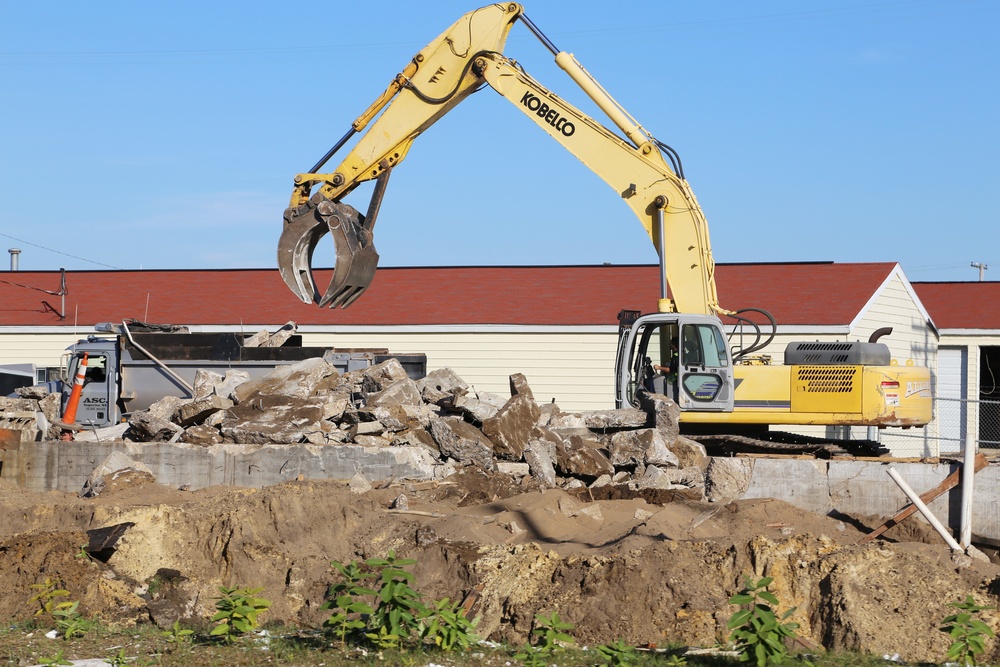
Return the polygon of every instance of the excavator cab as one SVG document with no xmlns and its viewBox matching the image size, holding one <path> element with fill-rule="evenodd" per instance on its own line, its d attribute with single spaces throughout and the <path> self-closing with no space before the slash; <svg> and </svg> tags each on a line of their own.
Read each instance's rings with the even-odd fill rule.
<svg viewBox="0 0 1000 667">
<path fill-rule="evenodd" d="M 661 394 L 671 398 L 685 411 L 729 412 L 733 410 L 734 381 L 732 360 L 721 322 L 712 316 L 658 313 L 639 317 L 620 315 L 618 351 L 616 366 L 617 378 L 616 408 L 639 406 L 641 392 Z"/>
</svg>

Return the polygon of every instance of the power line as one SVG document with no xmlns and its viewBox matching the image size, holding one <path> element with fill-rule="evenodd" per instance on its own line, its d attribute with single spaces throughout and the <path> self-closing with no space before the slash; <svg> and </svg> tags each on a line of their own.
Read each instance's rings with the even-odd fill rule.
<svg viewBox="0 0 1000 667">
<path fill-rule="evenodd" d="M 15 241 L 61 255 L 108 268 L 119 270 L 124 270 L 120 267 L 114 266 L 57 250 L 27 241 L 4 233 L 0 233 L 1 236 L 11 239 Z"/>
</svg>

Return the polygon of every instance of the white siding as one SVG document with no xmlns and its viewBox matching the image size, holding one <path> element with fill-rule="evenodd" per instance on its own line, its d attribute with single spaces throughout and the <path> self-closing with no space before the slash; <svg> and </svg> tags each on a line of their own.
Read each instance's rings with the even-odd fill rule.
<svg viewBox="0 0 1000 667">
<path fill-rule="evenodd" d="M 936 335 L 918 303 L 914 299 L 899 273 L 894 273 L 852 327 L 850 339 L 865 341 L 875 331 L 883 327 L 893 327 L 893 333 L 879 340 L 889 347 L 894 359 L 901 365 L 912 359 L 914 364 L 930 367 L 933 372 L 936 367 L 936 353 L 939 343 Z"/>
<path fill-rule="evenodd" d="M 39 367 L 53 367 L 60 366 L 62 357 L 67 348 L 71 346 L 78 340 L 86 337 L 87 332 L 79 333 L 60 333 L 56 334 L 42 333 L 25 333 L 9 334 L 0 332 L 0 364 L 33 363 Z"/>
<path fill-rule="evenodd" d="M 396 353 L 425 353 L 428 359 L 428 371 L 446 367 L 452 369 L 467 382 L 478 389 L 509 396 L 509 375 L 523 372 L 539 404 L 553 400 L 565 411 L 614 408 L 614 366 L 617 337 L 615 333 L 578 333 L 566 331 L 558 333 L 465 333 L 461 332 L 405 333 L 303 333 L 303 344 L 343 348 L 362 347 L 384 348 Z"/>
</svg>

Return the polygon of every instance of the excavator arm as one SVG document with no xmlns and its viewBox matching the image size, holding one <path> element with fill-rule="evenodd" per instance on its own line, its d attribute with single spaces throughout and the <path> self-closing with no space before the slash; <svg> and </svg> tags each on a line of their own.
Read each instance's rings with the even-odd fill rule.
<svg viewBox="0 0 1000 667">
<path fill-rule="evenodd" d="M 661 312 L 724 314 L 718 303 L 707 223 L 672 150 L 640 127 L 569 54 L 558 50 L 526 17 L 520 4 L 493 5 L 468 13 L 416 55 L 379 98 L 353 123 L 351 129 L 310 172 L 297 175 L 278 250 L 278 266 L 287 285 L 305 303 L 315 302 L 322 306 L 347 306 L 362 294 L 373 278 L 378 259 L 372 240 L 372 230 L 391 170 L 403 160 L 417 136 L 484 84 L 494 89 L 603 179 L 636 214 L 657 250 L 661 268 Z M 509 30 L 520 19 L 553 53 L 557 63 L 620 129 L 625 139 L 544 88 L 502 52 Z M 320 296 L 310 271 L 313 251 L 327 231 L 335 238 L 336 262 L 330 287 Z M 361 182 L 378 180 L 366 215 L 341 201 Z M 355 133 L 365 132 L 332 173 L 317 173 Z"/>
</svg>

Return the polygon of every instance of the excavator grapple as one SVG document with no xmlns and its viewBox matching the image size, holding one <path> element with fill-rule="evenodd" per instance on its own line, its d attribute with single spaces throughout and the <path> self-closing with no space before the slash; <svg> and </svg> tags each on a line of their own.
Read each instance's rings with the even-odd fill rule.
<svg viewBox="0 0 1000 667">
<path fill-rule="evenodd" d="M 373 230 L 391 172 L 389 168 L 377 178 L 367 214 L 363 215 L 352 206 L 329 199 L 318 191 L 305 204 L 285 209 L 283 230 L 279 240 L 277 257 L 280 274 L 288 287 L 306 304 L 316 303 L 321 307 L 346 307 L 363 294 L 373 280 L 379 258 L 373 243 Z M 328 233 L 333 237 L 336 258 L 333 275 L 325 293 L 320 296 L 312 274 L 312 256 L 321 238 Z"/>
<path fill-rule="evenodd" d="M 379 258 L 372 241 L 372 232 L 363 215 L 350 205 L 329 200 L 318 193 L 307 203 L 295 209 L 285 209 L 284 224 L 278 247 L 278 264 L 280 273 L 287 286 L 305 303 L 317 303 L 322 307 L 347 307 L 365 291 L 373 279 Z M 321 238 L 329 232 L 333 239 L 336 253 L 336 262 L 332 279 L 324 294 L 320 295 L 312 275 L 312 255 Z"/>
</svg>

